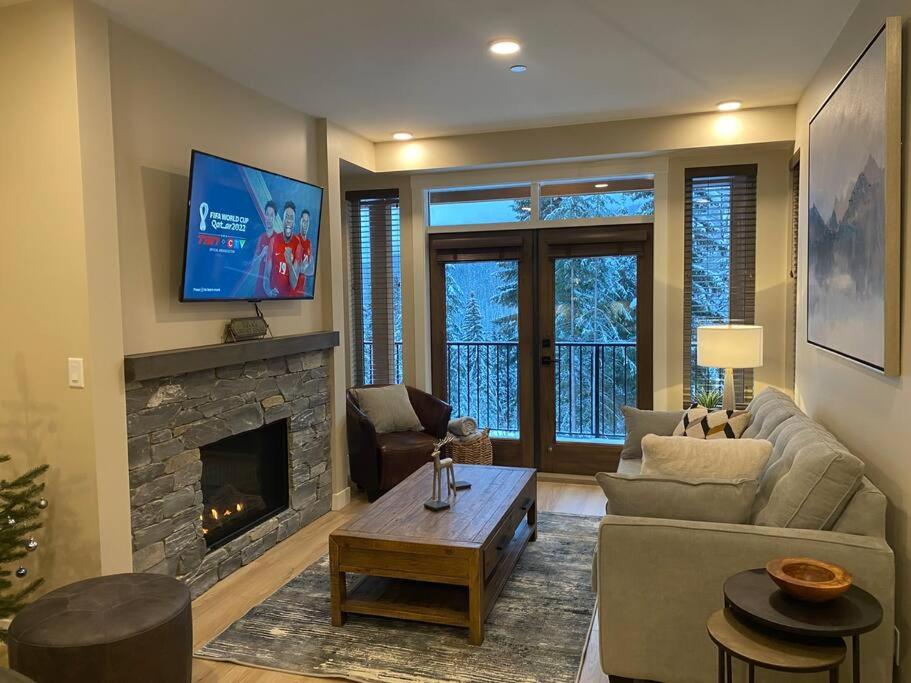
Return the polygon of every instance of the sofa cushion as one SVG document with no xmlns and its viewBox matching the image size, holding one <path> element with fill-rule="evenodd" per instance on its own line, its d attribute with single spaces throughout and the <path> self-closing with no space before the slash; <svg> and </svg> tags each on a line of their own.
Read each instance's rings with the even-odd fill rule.
<svg viewBox="0 0 911 683">
<path fill-rule="evenodd" d="M 771 435 L 777 426 L 794 415 L 803 415 L 802 411 L 787 397 L 775 397 L 759 405 L 752 414 L 753 418 L 751 424 L 742 434 L 743 438 L 770 439 Z"/>
<path fill-rule="evenodd" d="M 800 432 L 790 436 L 782 454 L 766 474 L 760 492 L 767 490 L 766 478 L 772 477 L 767 504 L 758 496 L 754 506 L 753 523 L 763 526 L 814 529 L 831 529 L 860 485 L 864 469 L 863 462 L 851 454 L 824 430 L 796 421 L 793 428 Z"/>
<path fill-rule="evenodd" d="M 617 467 L 617 473 L 624 474 L 638 474 L 641 472 L 642 462 L 642 458 L 628 458 L 626 459 L 621 459 Z"/>
<path fill-rule="evenodd" d="M 707 440 L 684 437 L 663 437 L 648 435 L 642 439 L 643 456 L 641 474 L 646 475 L 670 476 L 685 479 L 713 478 L 718 479 L 759 479 L 773 447 L 768 441 L 751 439 L 727 439 Z"/>
<path fill-rule="evenodd" d="M 762 405 L 771 401 L 784 400 L 793 404 L 791 397 L 779 390 L 772 387 L 766 387 L 756 395 L 747 406 L 747 410 L 755 414 Z"/>
<path fill-rule="evenodd" d="M 671 435 L 685 411 L 665 411 L 643 410 L 628 406 L 622 406 L 626 432 L 626 437 L 623 449 L 620 454 L 621 459 L 642 458 L 641 441 L 646 434 Z"/>
<path fill-rule="evenodd" d="M 768 438 L 773 445 L 772 452 L 761 478 L 761 484 L 754 507 L 754 513 L 766 505 L 773 489 L 781 479 L 790 469 L 795 455 L 800 448 L 807 444 L 819 439 L 835 439 L 809 418 L 801 415 L 792 415 L 777 426 Z"/>
<path fill-rule="evenodd" d="M 608 473 L 597 473 L 596 478 L 608 498 L 608 513 L 615 515 L 740 524 L 749 521 L 751 507 L 757 488 L 757 481 L 744 479 L 732 480 L 708 479 L 685 481 L 670 477 Z"/>
<path fill-rule="evenodd" d="M 422 431 L 423 427 L 411 403 L 406 386 L 402 384 L 395 384 L 387 386 L 363 388 L 355 390 L 355 394 L 359 408 L 366 414 L 378 434 L 407 431 L 411 430 Z"/>
<path fill-rule="evenodd" d="M 869 479 L 863 477 L 859 487 L 831 529 L 836 532 L 885 538 L 885 524 L 887 500 L 884 494 L 875 487 Z"/>
</svg>

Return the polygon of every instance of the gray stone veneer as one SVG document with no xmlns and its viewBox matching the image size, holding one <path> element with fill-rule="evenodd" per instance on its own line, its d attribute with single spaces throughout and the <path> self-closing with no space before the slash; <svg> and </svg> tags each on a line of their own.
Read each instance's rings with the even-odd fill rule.
<svg viewBox="0 0 911 683">
<path fill-rule="evenodd" d="M 331 475 L 329 445 L 330 418 L 328 402 L 328 351 L 317 351 L 128 384 L 126 394 L 134 571 L 166 574 L 188 582 L 193 598 L 310 522 L 329 511 L 331 504 Z M 281 419 L 289 421 L 289 508 L 207 555 L 201 524 L 202 504 L 200 447 Z"/>
</svg>

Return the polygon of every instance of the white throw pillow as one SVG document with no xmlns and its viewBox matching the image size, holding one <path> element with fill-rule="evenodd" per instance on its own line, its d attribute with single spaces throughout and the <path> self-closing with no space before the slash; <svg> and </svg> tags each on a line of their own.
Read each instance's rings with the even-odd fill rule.
<svg viewBox="0 0 911 683">
<path fill-rule="evenodd" d="M 642 440 L 643 457 L 641 474 L 674 477 L 690 480 L 697 479 L 759 479 L 771 454 L 772 444 L 766 440 L 752 439 L 722 439 L 708 440 L 677 436 L 670 437 L 647 435 Z"/>
<path fill-rule="evenodd" d="M 423 427 L 411 404 L 405 384 L 395 384 L 383 387 L 373 387 L 358 389 L 355 392 L 359 408 L 366 414 L 378 434 L 406 431 L 422 431 Z"/>
</svg>

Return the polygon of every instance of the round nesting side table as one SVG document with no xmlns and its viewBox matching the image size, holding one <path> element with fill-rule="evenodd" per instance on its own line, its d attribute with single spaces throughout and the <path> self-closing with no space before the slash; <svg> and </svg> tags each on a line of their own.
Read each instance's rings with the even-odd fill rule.
<svg viewBox="0 0 911 683">
<path fill-rule="evenodd" d="M 810 603 L 797 600 L 782 592 L 766 573 L 764 567 L 738 573 L 727 579 L 724 585 L 725 604 L 739 620 L 753 623 L 773 631 L 809 638 L 852 637 L 852 666 L 854 683 L 860 683 L 860 635 L 873 630 L 882 622 L 883 614 L 881 605 L 871 594 L 855 586 L 851 586 L 842 596 L 825 603 Z"/>
<path fill-rule="evenodd" d="M 718 648 L 718 683 L 732 683 L 732 656 L 747 663 L 749 683 L 754 683 L 756 667 L 792 673 L 811 673 L 829 671 L 829 683 L 838 683 L 838 669 L 845 657 L 846 647 L 842 638 L 816 639 L 812 642 L 777 637 L 765 630 L 761 630 L 739 620 L 728 607 L 717 611 L 710 616 L 706 625 L 709 636 Z"/>
</svg>

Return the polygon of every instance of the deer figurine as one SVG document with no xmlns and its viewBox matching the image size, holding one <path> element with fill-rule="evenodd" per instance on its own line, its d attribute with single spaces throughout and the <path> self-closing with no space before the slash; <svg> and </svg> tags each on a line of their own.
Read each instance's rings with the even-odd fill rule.
<svg viewBox="0 0 911 683">
<path fill-rule="evenodd" d="M 444 446 L 453 440 L 453 435 L 448 435 L 436 443 L 432 454 L 433 470 L 432 496 L 423 503 L 425 507 L 436 512 L 450 507 L 450 496 L 455 499 L 457 488 L 466 488 L 462 486 L 458 486 L 464 482 L 456 482 L 452 458 L 441 458 L 441 451 Z M 446 496 L 443 498 L 443 484 L 444 470 L 445 472 L 445 484 Z"/>
</svg>

